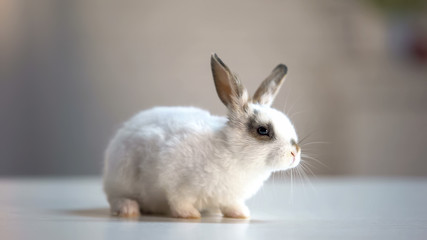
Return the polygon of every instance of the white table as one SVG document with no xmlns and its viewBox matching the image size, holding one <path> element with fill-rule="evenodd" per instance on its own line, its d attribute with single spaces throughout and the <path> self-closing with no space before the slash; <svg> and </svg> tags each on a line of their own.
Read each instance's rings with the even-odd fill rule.
<svg viewBox="0 0 427 240">
<path fill-rule="evenodd" d="M 252 214 L 251 220 L 243 220 L 225 219 L 219 216 L 206 216 L 200 220 L 185 220 L 154 216 L 143 216 L 138 219 L 122 219 L 109 216 L 108 206 L 101 188 L 101 178 L 77 178 L 11 179 L 0 179 L 0 240 L 18 239 L 156 239 L 330 239 L 427 239 L 427 178 L 327 178 L 311 179 L 312 184 L 293 183 L 293 187 L 288 183 L 276 180 L 268 183 L 248 204 Z"/>
</svg>

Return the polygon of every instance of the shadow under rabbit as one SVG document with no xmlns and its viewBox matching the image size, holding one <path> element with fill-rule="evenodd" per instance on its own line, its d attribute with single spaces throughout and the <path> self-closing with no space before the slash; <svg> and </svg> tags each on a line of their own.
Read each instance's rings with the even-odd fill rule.
<svg viewBox="0 0 427 240">
<path fill-rule="evenodd" d="M 269 222 L 264 220 L 250 219 L 240 219 L 226 218 L 219 214 L 214 214 L 206 212 L 202 212 L 202 217 L 198 219 L 190 219 L 174 218 L 169 216 L 163 215 L 150 214 L 142 213 L 139 217 L 135 217 L 125 218 L 111 215 L 109 208 L 91 208 L 87 209 L 83 209 L 65 210 L 60 212 L 70 215 L 83 217 L 103 219 L 119 221 L 149 222 L 171 222 L 200 223 L 217 223 L 236 224 L 259 223 L 266 223 Z"/>
</svg>

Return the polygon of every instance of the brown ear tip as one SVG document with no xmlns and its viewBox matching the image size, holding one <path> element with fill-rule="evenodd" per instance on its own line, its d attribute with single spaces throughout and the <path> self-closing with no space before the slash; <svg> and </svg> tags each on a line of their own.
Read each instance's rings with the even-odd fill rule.
<svg viewBox="0 0 427 240">
<path fill-rule="evenodd" d="M 279 71 L 283 73 L 283 74 L 287 74 L 288 70 L 287 66 L 284 64 L 280 64 L 273 70 L 275 71 Z"/>
<path fill-rule="evenodd" d="M 211 65 L 214 61 L 216 62 L 220 64 L 220 65 L 226 69 L 228 69 L 224 62 L 220 59 L 216 53 L 212 53 L 211 58 Z"/>
</svg>

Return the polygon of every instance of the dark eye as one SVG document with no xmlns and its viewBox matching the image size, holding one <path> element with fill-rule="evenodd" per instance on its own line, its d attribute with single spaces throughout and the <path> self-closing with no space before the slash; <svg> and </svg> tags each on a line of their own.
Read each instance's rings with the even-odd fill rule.
<svg viewBox="0 0 427 240">
<path fill-rule="evenodd" d="M 260 135 L 267 135 L 267 136 L 269 135 L 269 131 L 266 127 L 260 126 L 259 128 L 258 126 L 257 133 Z"/>
</svg>

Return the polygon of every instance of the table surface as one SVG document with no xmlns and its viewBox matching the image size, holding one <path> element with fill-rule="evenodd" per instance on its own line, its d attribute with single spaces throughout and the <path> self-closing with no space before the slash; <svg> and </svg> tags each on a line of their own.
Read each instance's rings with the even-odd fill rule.
<svg viewBox="0 0 427 240">
<path fill-rule="evenodd" d="M 99 177 L 87 178 L 52 178 L 0 179 L 0 239 L 162 239 L 344 239 L 427 239 L 427 178 L 323 178 L 311 179 L 311 184 L 307 182 L 297 182 L 291 183 L 283 181 L 269 181 L 248 203 L 252 216 L 250 220 L 227 219 L 219 216 L 205 216 L 199 220 L 187 220 L 156 216 L 143 216 L 137 219 L 123 219 L 110 216 Z"/>
</svg>

